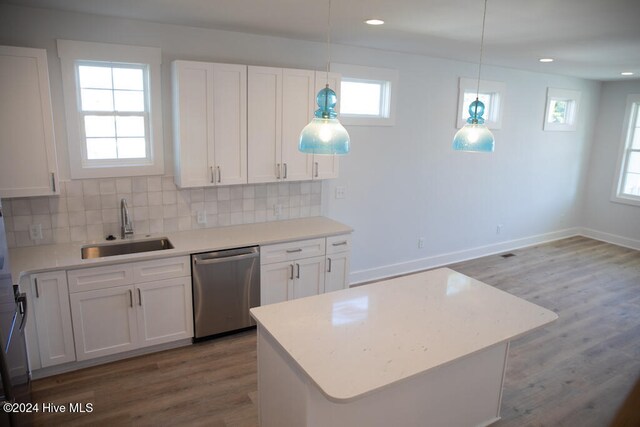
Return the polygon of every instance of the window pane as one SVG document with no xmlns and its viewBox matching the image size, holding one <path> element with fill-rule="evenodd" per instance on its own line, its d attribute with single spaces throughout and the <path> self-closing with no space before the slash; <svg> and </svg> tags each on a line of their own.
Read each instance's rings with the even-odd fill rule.
<svg viewBox="0 0 640 427">
<path fill-rule="evenodd" d="M 85 135 L 88 137 L 116 137 L 115 128 L 115 124 L 113 116 L 84 116 L 85 126 Z"/>
<path fill-rule="evenodd" d="M 633 130 L 632 131 L 634 132 L 632 141 L 631 146 L 631 148 L 638 149 L 640 149 L 640 127 Z"/>
<path fill-rule="evenodd" d="M 464 92 L 464 108 L 462 112 L 462 117 L 465 121 L 469 116 L 469 107 L 471 103 L 475 101 L 477 95 L 478 99 L 483 103 L 485 107 L 485 111 L 482 117 L 487 121 L 491 117 L 490 112 L 492 94 L 488 93 L 481 93 L 477 94 L 476 92 Z"/>
<path fill-rule="evenodd" d="M 640 174 L 628 173 L 625 179 L 625 184 L 623 192 L 626 194 L 637 196 L 640 196 Z"/>
<path fill-rule="evenodd" d="M 87 138 L 87 159 L 91 160 L 112 159 L 117 158 L 116 143 L 115 138 Z"/>
<path fill-rule="evenodd" d="M 143 70 L 134 68 L 113 68 L 113 77 L 114 89 L 143 90 Z"/>
<path fill-rule="evenodd" d="M 118 150 L 118 158 L 146 158 L 146 142 L 144 138 L 118 138 L 117 142 Z"/>
<path fill-rule="evenodd" d="M 341 84 L 341 104 L 340 109 L 342 114 L 372 115 L 377 116 L 381 116 L 381 95 L 382 85 L 379 83 L 374 83 L 352 82 L 343 80 Z"/>
<path fill-rule="evenodd" d="M 81 89 L 81 95 L 82 111 L 113 111 L 113 99 L 111 90 L 97 89 Z"/>
<path fill-rule="evenodd" d="M 548 115 L 547 122 L 552 123 L 564 124 L 567 122 L 567 118 L 569 107 L 569 101 L 563 100 L 550 100 L 550 107 Z"/>
<path fill-rule="evenodd" d="M 115 104 L 115 111 L 121 111 L 142 112 L 145 110 L 144 97 L 144 92 L 140 91 L 126 91 L 114 90 Z"/>
<path fill-rule="evenodd" d="M 87 66 L 82 65 L 78 67 L 80 86 L 82 88 L 98 88 L 111 89 L 112 87 L 111 67 Z"/>
<path fill-rule="evenodd" d="M 627 172 L 635 173 L 639 173 L 640 175 L 640 152 L 632 152 L 629 156 L 628 164 L 627 168 Z"/>
<path fill-rule="evenodd" d="M 117 136 L 120 137 L 140 137 L 144 138 L 145 134 L 145 128 L 144 117 L 140 116 L 116 116 Z"/>
</svg>

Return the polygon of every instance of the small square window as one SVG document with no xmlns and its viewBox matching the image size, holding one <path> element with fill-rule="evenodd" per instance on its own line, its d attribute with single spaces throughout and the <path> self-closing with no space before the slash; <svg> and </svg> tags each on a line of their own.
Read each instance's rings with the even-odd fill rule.
<svg viewBox="0 0 640 427">
<path fill-rule="evenodd" d="M 466 78 L 459 78 L 459 94 L 458 115 L 456 125 L 460 129 L 467 123 L 467 119 L 470 117 L 469 110 L 470 104 L 476 100 L 476 97 L 485 105 L 485 110 L 483 117 L 485 121 L 485 125 L 490 129 L 501 129 L 502 105 L 507 86 L 501 82 L 480 80 L 480 90 L 478 93 L 478 80 Z"/>
<path fill-rule="evenodd" d="M 341 94 L 342 98 L 341 109 L 342 116 L 349 116 L 388 117 L 388 111 L 385 115 L 386 105 L 386 86 L 385 82 L 360 80 L 344 78 L 341 83 Z"/>
<path fill-rule="evenodd" d="M 572 131 L 576 129 L 577 115 L 578 107 L 580 96 L 580 92 L 568 90 L 548 88 L 547 97 L 547 102 L 544 126 L 544 130 L 549 131 Z"/>
</svg>

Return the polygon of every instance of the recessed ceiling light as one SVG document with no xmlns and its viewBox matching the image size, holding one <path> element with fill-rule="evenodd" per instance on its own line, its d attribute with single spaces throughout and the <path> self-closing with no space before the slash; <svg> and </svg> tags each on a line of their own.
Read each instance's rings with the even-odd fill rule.
<svg viewBox="0 0 640 427">
<path fill-rule="evenodd" d="M 369 19 L 365 21 L 366 24 L 371 25 L 383 25 L 384 23 L 384 21 L 379 19 Z"/>
<path fill-rule="evenodd" d="M 549 63 L 554 61 L 554 59 L 552 58 L 543 58 L 539 59 L 539 62 L 545 63 Z"/>
<path fill-rule="evenodd" d="M 635 74 L 632 72 L 621 72 L 621 75 L 626 76 L 631 76 Z"/>
</svg>

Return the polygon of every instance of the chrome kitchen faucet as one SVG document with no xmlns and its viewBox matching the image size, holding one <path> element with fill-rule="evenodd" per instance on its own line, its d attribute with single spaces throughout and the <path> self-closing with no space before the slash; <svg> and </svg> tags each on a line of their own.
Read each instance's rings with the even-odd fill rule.
<svg viewBox="0 0 640 427">
<path fill-rule="evenodd" d="M 133 224 L 130 217 L 126 201 L 123 197 L 121 200 L 121 238 L 124 239 L 130 236 L 132 237 L 134 233 Z"/>
</svg>

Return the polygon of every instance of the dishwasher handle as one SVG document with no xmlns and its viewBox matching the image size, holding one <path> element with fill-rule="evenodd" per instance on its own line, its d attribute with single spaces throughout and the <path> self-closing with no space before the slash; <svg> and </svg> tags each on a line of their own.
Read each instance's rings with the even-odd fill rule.
<svg viewBox="0 0 640 427">
<path fill-rule="evenodd" d="M 194 264 L 199 265 L 208 265 L 245 259 L 259 257 L 259 251 L 255 250 L 248 253 L 230 253 L 229 255 L 225 255 L 224 252 L 217 252 L 210 254 L 202 254 L 193 256 L 193 260 Z"/>
</svg>

